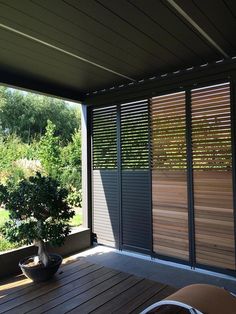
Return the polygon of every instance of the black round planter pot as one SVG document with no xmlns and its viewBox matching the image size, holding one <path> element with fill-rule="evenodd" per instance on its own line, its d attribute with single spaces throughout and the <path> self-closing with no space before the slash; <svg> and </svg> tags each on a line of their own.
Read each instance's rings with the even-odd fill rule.
<svg viewBox="0 0 236 314">
<path fill-rule="evenodd" d="M 53 261 L 47 266 L 49 267 L 45 267 L 42 265 L 33 266 L 31 267 L 27 266 L 26 262 L 35 257 L 31 256 L 23 259 L 19 262 L 19 265 L 24 275 L 35 282 L 40 282 L 48 280 L 53 277 L 55 273 L 56 273 L 62 262 L 62 258 L 60 255 L 56 254 L 49 254 Z"/>
</svg>

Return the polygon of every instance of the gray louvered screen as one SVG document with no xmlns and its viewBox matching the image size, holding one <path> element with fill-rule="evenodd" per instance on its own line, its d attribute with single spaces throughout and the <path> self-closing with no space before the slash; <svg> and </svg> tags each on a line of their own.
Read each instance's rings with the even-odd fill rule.
<svg viewBox="0 0 236 314">
<path fill-rule="evenodd" d="M 117 170 L 94 170 L 93 175 L 93 233 L 96 234 L 97 240 L 98 243 L 111 245 L 112 246 L 118 246 L 119 242 L 119 219 L 117 185 Z"/>
<path fill-rule="evenodd" d="M 95 234 L 98 243 L 111 245 L 114 246 L 118 246 L 119 234 L 119 220 L 118 205 L 117 164 L 117 125 L 116 121 L 117 117 L 117 109 L 115 105 L 103 108 L 93 109 L 92 129 L 93 165 L 92 186 L 93 194 L 93 233 Z"/>
<path fill-rule="evenodd" d="M 149 101 L 145 100 L 134 103 L 125 104 L 121 105 L 121 133 L 122 155 L 122 170 L 127 169 L 148 169 L 149 165 L 149 159 L 148 142 L 149 138 L 148 133 L 148 102 Z"/>
<path fill-rule="evenodd" d="M 116 106 L 112 106 L 104 108 L 93 109 L 93 123 L 92 127 L 93 133 L 92 132 L 93 142 L 93 169 L 113 169 L 117 167 L 117 136 L 116 131 L 117 133 L 116 120 L 117 116 L 116 115 L 117 111 Z"/>
<path fill-rule="evenodd" d="M 151 218 L 150 195 L 149 157 L 149 130 L 148 107 L 148 100 L 121 105 L 121 137 L 122 181 L 122 246 L 125 248 L 140 251 L 149 251 L 151 244 Z"/>
</svg>

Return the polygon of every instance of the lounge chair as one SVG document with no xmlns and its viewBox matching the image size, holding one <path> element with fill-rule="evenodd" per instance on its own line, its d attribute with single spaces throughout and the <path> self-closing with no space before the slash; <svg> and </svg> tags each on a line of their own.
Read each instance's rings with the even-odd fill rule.
<svg viewBox="0 0 236 314">
<path fill-rule="evenodd" d="M 212 285 L 202 284 L 194 284 L 183 288 L 161 301 L 155 303 L 150 306 L 144 310 L 141 314 L 155 313 L 176 314 L 183 314 L 187 313 L 198 314 L 236 314 L 236 299 L 235 295 L 234 295 L 223 288 L 220 288 Z"/>
</svg>

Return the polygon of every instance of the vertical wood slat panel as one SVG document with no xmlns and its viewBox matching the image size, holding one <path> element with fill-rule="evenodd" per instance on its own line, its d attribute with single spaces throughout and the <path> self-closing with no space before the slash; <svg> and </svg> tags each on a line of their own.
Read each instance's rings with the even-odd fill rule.
<svg viewBox="0 0 236 314">
<path fill-rule="evenodd" d="M 117 127 L 116 118 L 117 110 L 116 106 L 108 106 L 110 107 L 98 108 L 93 108 L 93 118 L 92 137 L 93 141 L 92 145 L 93 151 L 93 163 L 92 180 L 93 202 L 93 232 L 96 236 L 97 242 L 102 244 L 106 244 L 117 247 L 119 244 L 119 222 L 118 199 L 118 181 L 117 158 Z"/>
<path fill-rule="evenodd" d="M 193 163 L 194 201 L 195 225 L 196 251 L 196 262 L 200 264 L 218 267 L 226 269 L 235 270 L 234 226 L 233 207 L 232 176 L 231 122 L 230 97 L 230 87 L 228 83 L 217 85 L 199 89 L 192 90 L 191 94 L 192 106 L 192 129 Z"/>
<path fill-rule="evenodd" d="M 152 137 L 152 183 L 153 217 L 153 249 L 155 253 L 184 260 L 189 261 L 188 217 L 187 186 L 187 171 L 186 148 L 186 124 L 185 95 L 184 91 L 179 93 L 172 94 L 156 97 L 151 99 Z"/>
</svg>

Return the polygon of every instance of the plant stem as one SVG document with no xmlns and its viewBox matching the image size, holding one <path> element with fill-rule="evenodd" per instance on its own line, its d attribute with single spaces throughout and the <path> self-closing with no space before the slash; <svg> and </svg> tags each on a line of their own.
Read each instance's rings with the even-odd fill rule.
<svg viewBox="0 0 236 314">
<path fill-rule="evenodd" d="M 48 252 L 47 252 L 45 244 L 43 240 L 36 240 L 35 242 L 35 246 L 39 247 L 38 248 L 38 252 L 39 262 L 41 262 L 46 268 L 49 265 L 50 259 Z"/>
</svg>

